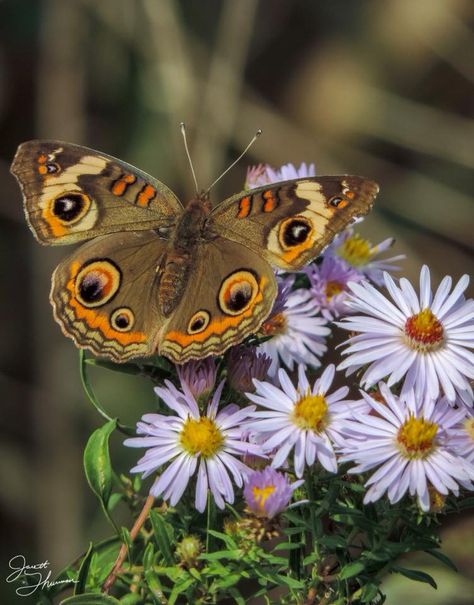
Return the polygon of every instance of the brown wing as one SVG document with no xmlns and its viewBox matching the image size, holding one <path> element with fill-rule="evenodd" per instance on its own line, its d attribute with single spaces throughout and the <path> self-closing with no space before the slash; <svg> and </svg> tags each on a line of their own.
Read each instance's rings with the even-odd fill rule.
<svg viewBox="0 0 474 605">
<path fill-rule="evenodd" d="M 324 176 L 299 179 L 277 183 L 238 194 L 219 204 L 211 213 L 210 228 L 217 234 L 242 244 L 260 254 L 271 264 L 282 269 L 291 270 L 298 269 L 313 259 L 331 242 L 333 238 L 356 218 L 366 214 L 370 211 L 379 188 L 374 182 L 359 176 Z"/>
<path fill-rule="evenodd" d="M 25 213 L 31 229 L 41 244 L 68 244 L 114 232 L 156 229 L 167 230 L 175 223 L 182 210 L 182 206 L 174 194 L 166 186 L 147 174 L 111 156 L 76 145 L 55 141 L 32 140 L 19 146 L 10 170 L 17 179 L 23 192 Z"/>
<path fill-rule="evenodd" d="M 191 274 L 181 301 L 164 327 L 159 346 L 159 352 L 177 363 L 182 363 L 190 359 L 222 354 L 227 348 L 240 342 L 247 336 L 256 332 L 270 312 L 277 292 L 276 280 L 270 265 L 257 254 L 243 245 L 221 238 L 217 238 L 198 246 Z"/>
<path fill-rule="evenodd" d="M 152 232 L 114 234 L 103 236 L 81 246 L 74 254 L 59 265 L 53 274 L 50 298 L 54 309 L 54 315 L 65 335 L 73 339 L 78 347 L 89 349 L 97 355 L 107 357 L 117 362 L 124 362 L 132 358 L 150 356 L 156 351 L 158 332 L 163 322 L 158 306 L 158 284 L 157 271 L 169 244 Z"/>
</svg>

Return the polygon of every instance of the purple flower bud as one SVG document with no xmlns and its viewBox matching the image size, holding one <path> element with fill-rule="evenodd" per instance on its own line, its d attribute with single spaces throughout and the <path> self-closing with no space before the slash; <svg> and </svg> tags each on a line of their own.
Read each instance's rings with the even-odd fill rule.
<svg viewBox="0 0 474 605">
<path fill-rule="evenodd" d="M 252 472 L 246 477 L 244 487 L 244 496 L 249 510 L 257 516 L 262 517 L 272 518 L 286 509 L 291 499 L 294 490 L 302 484 L 303 480 L 290 484 L 287 476 L 277 471 L 269 465 L 265 469 Z"/>
</svg>

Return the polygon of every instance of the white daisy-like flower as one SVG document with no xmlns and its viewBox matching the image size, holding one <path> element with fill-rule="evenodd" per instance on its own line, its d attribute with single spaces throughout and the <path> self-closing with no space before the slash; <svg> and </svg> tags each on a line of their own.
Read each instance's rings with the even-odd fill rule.
<svg viewBox="0 0 474 605">
<path fill-rule="evenodd" d="M 272 312 L 260 329 L 260 334 L 273 337 L 259 346 L 258 351 L 266 354 L 272 360 L 268 373 L 271 377 L 275 376 L 282 362 L 289 370 L 293 370 L 295 364 L 301 363 L 317 367 L 321 366 L 320 358 L 327 349 L 324 338 L 331 333 L 327 326 L 327 322 L 324 318 L 316 316 L 318 309 L 316 302 L 309 291 L 304 289 L 291 290 L 292 279 L 288 279 L 279 283 L 279 293 L 275 302 Z"/>
<path fill-rule="evenodd" d="M 287 373 L 281 368 L 278 373 L 281 389 L 268 382 L 254 380 L 256 392 L 245 394 L 249 399 L 265 410 L 256 411 L 252 415 L 254 419 L 249 426 L 253 432 L 262 437 L 262 448 L 264 452 L 275 452 L 271 465 L 275 468 L 279 468 L 286 462 L 291 450 L 295 448 L 294 461 L 295 474 L 300 478 L 306 465 L 313 465 L 316 459 L 329 472 L 337 473 L 337 462 L 333 443 L 341 445 L 340 427 L 342 420 L 350 418 L 354 410 L 361 409 L 359 404 L 344 399 L 349 391 L 348 387 L 342 387 L 328 395 L 335 373 L 335 365 L 329 365 L 311 388 L 306 376 L 304 366 L 300 365 L 298 369 L 298 385 L 296 389 Z"/>
<path fill-rule="evenodd" d="M 361 380 L 361 386 L 368 388 L 387 376 L 391 387 L 405 377 L 402 389 L 402 396 L 414 388 L 417 400 L 422 400 L 426 392 L 432 398 L 437 398 L 442 390 L 450 402 L 454 402 L 458 393 L 467 405 L 472 405 L 472 390 L 469 379 L 474 377 L 474 354 L 469 349 L 474 347 L 474 300 L 465 300 L 463 294 L 469 283 L 469 276 L 463 275 L 450 294 L 452 279 L 447 275 L 442 281 L 433 298 L 430 282 L 430 273 L 427 266 L 423 266 L 420 276 L 420 296 L 416 295 L 415 290 L 407 279 L 402 278 L 398 287 L 388 273 L 384 274 L 385 283 L 393 303 L 367 282 L 349 284 L 353 294 L 346 302 L 353 312 L 360 312 L 364 315 L 354 315 L 345 318 L 337 325 L 357 334 L 345 341 L 351 345 L 342 353 L 348 356 L 337 368 L 346 370 L 348 375 L 367 365 Z"/>
<path fill-rule="evenodd" d="M 344 231 L 334 239 L 325 251 L 325 256 L 333 255 L 342 259 L 349 265 L 361 273 L 377 285 L 383 285 L 383 271 L 399 271 L 400 267 L 393 263 L 404 259 L 406 255 L 398 255 L 384 259 L 376 258 L 391 247 L 396 239 L 388 238 L 375 246 L 368 240 L 363 238 L 351 228 Z"/>
<path fill-rule="evenodd" d="M 459 421 L 464 412 L 427 397 L 423 400 L 422 405 L 416 402 L 412 392 L 405 400 L 393 395 L 387 385 L 380 383 L 378 387 L 385 403 L 380 403 L 362 391 L 363 396 L 375 414 L 354 414 L 355 419 L 345 421 L 343 429 L 346 433 L 346 440 L 340 450 L 343 454 L 339 461 L 357 463 L 347 472 L 360 474 L 379 467 L 364 484 L 369 488 L 364 497 L 364 503 L 376 502 L 386 492 L 391 503 L 396 503 L 408 492 L 412 497 L 416 494 L 421 510 L 428 511 L 430 507 L 429 484 L 441 495 L 447 495 L 450 491 L 458 496 L 459 484 L 468 485 L 474 477 L 474 466 L 464 461 L 455 453 L 450 442 L 448 430 Z"/>
<path fill-rule="evenodd" d="M 458 455 L 472 464 L 474 464 L 474 413 L 470 410 L 467 416 L 461 419 L 458 424 L 452 427 L 449 432 L 450 436 L 450 442 L 453 448 Z"/>
<path fill-rule="evenodd" d="M 241 409 L 235 404 L 228 405 L 219 411 L 218 406 L 224 382 L 220 383 L 209 404 L 205 415 L 201 415 L 196 400 L 188 389 L 184 392 L 180 391 L 169 381 L 165 381 L 165 387 L 156 387 L 155 391 L 163 401 L 176 414 L 168 416 L 154 413 L 144 415 L 137 425 L 137 433 L 145 436 L 128 439 L 124 442 L 126 446 L 150 448 L 130 472 L 143 473 L 144 478 L 155 472 L 164 465 L 169 464 L 151 486 L 150 494 L 156 497 L 161 496 L 173 506 L 180 500 L 191 478 L 197 470 L 195 505 L 198 511 L 202 512 L 205 508 L 209 488 L 218 507 L 222 509 L 226 502 L 234 502 L 234 490 L 229 476 L 229 472 L 238 487 L 243 486 L 243 476 L 251 470 L 236 457 L 248 454 L 261 454 L 261 449 L 258 445 L 244 441 L 242 423 L 249 418 L 256 406 L 249 406 Z"/>
</svg>

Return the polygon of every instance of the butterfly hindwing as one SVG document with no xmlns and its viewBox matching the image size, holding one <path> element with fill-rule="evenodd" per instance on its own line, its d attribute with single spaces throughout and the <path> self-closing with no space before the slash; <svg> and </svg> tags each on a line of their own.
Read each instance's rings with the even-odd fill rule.
<svg viewBox="0 0 474 605">
<path fill-rule="evenodd" d="M 194 265 L 181 301 L 165 326 L 158 351 L 178 363 L 192 359 L 221 354 L 229 347 L 239 343 L 247 336 L 256 332 L 271 310 L 277 291 L 275 276 L 269 264 L 256 253 L 241 244 L 221 238 L 216 238 L 197 247 Z"/>
<path fill-rule="evenodd" d="M 23 192 L 25 212 L 29 225 L 40 243 L 53 245 L 68 244 L 114 232 L 158 229 L 164 231 L 171 229 L 182 210 L 182 206 L 170 189 L 152 177 L 123 162 L 105 154 L 81 146 L 55 141 L 41 141 L 33 140 L 20 145 L 11 167 L 12 172 L 19 182 Z"/>
<path fill-rule="evenodd" d="M 149 232 L 119 233 L 100 237 L 84 244 L 56 268 L 52 279 L 51 300 L 55 316 L 65 335 L 71 337 L 79 347 L 89 349 L 97 355 L 107 357 L 120 363 L 136 357 L 147 357 L 156 351 L 159 331 L 164 322 L 158 303 L 158 272 L 167 247 L 167 242 L 159 238 L 155 232 Z"/>
<path fill-rule="evenodd" d="M 333 238 L 356 218 L 369 213 L 378 190 L 378 184 L 359 176 L 323 176 L 304 178 L 272 184 L 235 195 L 218 205 L 211 214 L 212 227 L 217 234 L 242 244 L 262 255 L 272 265 L 285 270 L 297 270 L 312 260 L 331 242 Z"/>
</svg>

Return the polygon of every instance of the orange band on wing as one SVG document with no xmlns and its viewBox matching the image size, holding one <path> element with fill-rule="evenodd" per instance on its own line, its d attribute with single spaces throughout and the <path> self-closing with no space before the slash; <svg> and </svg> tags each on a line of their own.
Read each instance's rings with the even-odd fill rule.
<svg viewBox="0 0 474 605">
<path fill-rule="evenodd" d="M 127 189 L 129 185 L 135 183 L 136 179 L 135 175 L 131 174 L 126 174 L 116 181 L 114 183 L 111 190 L 114 195 L 119 196 L 123 195 Z"/>
<path fill-rule="evenodd" d="M 205 330 L 197 334 L 188 335 L 182 332 L 172 331 L 165 335 L 164 340 L 170 340 L 177 343 L 183 348 L 194 342 L 202 342 L 206 340 L 211 336 L 219 336 L 223 334 L 230 328 L 239 326 L 243 319 L 251 316 L 255 306 L 262 302 L 263 298 L 263 290 L 268 283 L 268 279 L 262 276 L 259 282 L 259 291 L 249 308 L 239 315 L 233 316 L 225 317 L 211 321 Z"/>
<path fill-rule="evenodd" d="M 274 194 L 272 190 L 268 190 L 263 193 L 263 197 L 265 201 L 263 207 L 263 212 L 271 212 L 277 207 L 278 203 L 278 201 Z"/>
<path fill-rule="evenodd" d="M 248 196 L 244 196 L 246 197 L 242 198 L 239 204 L 239 211 L 237 215 L 237 218 L 245 218 L 250 214 L 252 206 L 250 197 Z"/>
<path fill-rule="evenodd" d="M 147 207 L 152 199 L 156 196 L 156 189 L 148 184 L 139 192 L 136 203 L 140 206 Z"/>
<path fill-rule="evenodd" d="M 121 345 L 125 346 L 133 343 L 137 343 L 146 341 L 146 335 L 142 332 L 131 332 L 125 333 L 114 330 L 110 325 L 109 317 L 100 313 L 93 309 L 89 310 L 83 307 L 78 301 L 75 296 L 75 280 L 79 272 L 81 266 L 79 262 L 73 262 L 71 266 L 70 280 L 67 282 L 66 287 L 70 294 L 69 304 L 74 310 L 75 317 L 80 320 L 83 320 L 91 330 L 99 330 L 106 339 L 118 341 Z"/>
<path fill-rule="evenodd" d="M 281 256 L 285 262 L 290 263 L 296 259 L 305 251 L 312 248 L 314 245 L 314 237 L 309 237 L 306 241 L 298 245 L 294 246 L 281 254 Z"/>
</svg>

